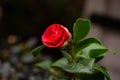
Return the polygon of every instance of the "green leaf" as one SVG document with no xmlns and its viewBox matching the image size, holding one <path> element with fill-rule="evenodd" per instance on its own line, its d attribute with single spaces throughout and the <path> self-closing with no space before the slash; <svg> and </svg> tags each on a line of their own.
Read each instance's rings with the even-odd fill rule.
<svg viewBox="0 0 120 80">
<path fill-rule="evenodd" d="M 109 51 L 107 50 L 109 49 L 92 49 L 94 50 L 90 50 L 89 55 L 91 58 L 95 58 L 105 56 L 105 52 Z"/>
<path fill-rule="evenodd" d="M 88 59 L 90 60 L 86 59 L 82 60 L 78 63 L 69 63 L 68 65 L 68 61 L 64 58 L 63 58 L 59 60 L 52 65 L 52 67 L 55 67 L 60 68 L 67 72 L 74 73 L 87 73 L 91 74 L 92 72 L 92 68 L 94 61 L 94 59 Z"/>
<path fill-rule="evenodd" d="M 85 73 L 92 74 L 93 71 L 92 70 L 93 65 L 94 61 L 94 59 L 87 59 L 89 60 L 85 59 L 80 62 L 78 63 L 73 63 L 63 66 L 62 65 L 62 69 L 66 71 L 66 72 L 75 73 Z"/>
<path fill-rule="evenodd" d="M 56 61 L 56 62 L 52 64 L 52 67 L 56 67 L 60 68 L 68 64 L 68 60 L 66 58 L 62 58 Z"/>
<path fill-rule="evenodd" d="M 105 80 L 105 79 L 104 75 L 100 72 L 96 72 L 92 74 L 85 74 L 87 73 L 81 74 L 75 74 L 75 75 L 78 79 L 79 80 Z"/>
<path fill-rule="evenodd" d="M 67 60 L 71 63 L 72 62 L 72 58 L 70 54 L 65 50 L 61 50 L 62 53 Z"/>
<path fill-rule="evenodd" d="M 45 61 L 35 64 L 35 67 L 46 69 L 50 69 L 52 62 L 50 60 L 46 60 L 48 61 Z"/>
<path fill-rule="evenodd" d="M 90 44 L 95 43 L 101 44 L 100 41 L 95 38 L 89 38 L 87 39 L 86 39 L 74 46 L 73 46 L 72 50 L 74 55 L 81 53 L 81 50 L 85 48 L 90 45 Z"/>
<path fill-rule="evenodd" d="M 89 59 L 89 58 L 93 58 L 94 57 L 94 58 L 101 57 L 101 56 L 104 56 L 106 51 L 109 50 L 103 46 L 99 44 L 95 43 L 90 44 L 89 46 L 83 49 L 81 53 L 80 56 L 84 56 L 84 58 Z M 99 52 L 98 52 L 99 51 Z M 98 54 L 97 53 L 98 53 Z"/>
<path fill-rule="evenodd" d="M 94 64 L 93 69 L 99 71 L 105 76 L 107 80 L 111 80 L 110 77 L 110 75 L 109 75 L 104 67 L 101 67 L 96 64 Z"/>
<path fill-rule="evenodd" d="M 43 49 L 45 46 L 43 45 L 41 45 L 36 48 L 32 50 L 32 52 L 33 56 L 37 56 Z"/>
<path fill-rule="evenodd" d="M 74 41 L 77 43 L 81 41 L 88 33 L 90 29 L 90 21 L 87 19 L 78 18 L 74 24 L 73 27 L 73 33 Z"/>
</svg>

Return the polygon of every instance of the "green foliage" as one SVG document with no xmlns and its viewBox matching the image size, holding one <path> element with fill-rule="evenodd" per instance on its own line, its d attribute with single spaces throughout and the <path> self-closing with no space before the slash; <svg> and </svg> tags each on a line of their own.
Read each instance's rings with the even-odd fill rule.
<svg viewBox="0 0 120 80">
<path fill-rule="evenodd" d="M 78 63 L 69 63 L 69 65 L 65 58 L 63 58 L 59 60 L 52 65 L 54 67 L 60 68 L 66 71 L 66 72 L 75 73 L 87 73 L 91 74 L 92 72 L 92 68 L 94 61 L 94 59 L 92 59 L 86 60 L 88 59 L 83 60 Z"/>
<path fill-rule="evenodd" d="M 50 70 L 51 73 L 53 74 L 55 74 L 50 76 L 50 80 L 110 80 L 110 77 L 105 68 L 97 65 L 96 63 L 102 59 L 105 55 L 108 50 L 107 48 L 102 45 L 100 41 L 95 38 L 92 38 L 84 39 L 87 35 L 90 29 L 90 21 L 86 19 L 78 18 L 74 24 L 73 29 L 73 41 L 65 48 L 60 48 L 62 53 L 64 57 L 59 59 L 56 61 L 52 63 L 51 61 L 44 61 L 39 63 L 34 66 L 39 67 L 41 68 Z M 32 53 L 35 57 L 36 56 L 42 51 L 42 49 L 46 46 L 42 45 L 33 50 Z M 64 74 L 64 76 L 59 76 L 63 74 L 63 72 L 68 73 L 69 73 L 68 75 Z M 72 75 L 74 76 L 71 76 Z"/>
<path fill-rule="evenodd" d="M 96 72 L 92 74 L 76 74 L 76 76 L 78 79 L 79 80 L 105 80 L 105 79 L 104 75 L 100 72 Z"/>
<path fill-rule="evenodd" d="M 78 18 L 74 24 L 73 29 L 73 33 L 74 41 L 77 43 L 81 41 L 88 33 L 90 29 L 90 21 L 86 19 L 79 18 L 79 20 Z"/>
<path fill-rule="evenodd" d="M 92 68 L 94 61 L 94 59 L 89 60 L 85 59 L 85 60 L 80 61 L 82 62 L 76 63 L 71 63 L 65 66 L 62 66 L 63 69 L 68 72 L 73 73 L 87 73 L 92 74 Z"/>
<path fill-rule="evenodd" d="M 96 58 L 100 57 L 105 56 L 105 53 L 109 50 L 107 49 L 92 49 L 91 51 L 90 49 L 89 56 L 92 58 Z"/>
<path fill-rule="evenodd" d="M 87 47 L 81 50 L 81 52 L 80 56 L 82 57 L 82 56 L 87 59 L 92 58 L 97 58 L 105 55 L 106 53 L 104 52 L 108 51 L 108 49 L 101 45 L 96 43 L 93 43 L 91 44 Z"/>
<path fill-rule="evenodd" d="M 86 39 L 73 46 L 72 50 L 74 55 L 79 54 L 81 51 L 83 49 L 90 45 L 90 44 L 95 43 L 102 44 L 95 38 L 89 38 L 87 39 Z"/>
<path fill-rule="evenodd" d="M 32 52 L 33 56 L 37 56 L 40 52 L 41 54 L 41 52 L 45 46 L 43 45 L 41 45 L 36 48 L 32 50 Z"/>
<path fill-rule="evenodd" d="M 52 67 L 56 67 L 61 68 L 64 66 L 68 65 L 68 60 L 66 58 L 62 58 L 56 61 L 56 62 L 52 64 Z"/>
<path fill-rule="evenodd" d="M 99 71 L 100 72 L 105 76 L 107 80 L 111 80 L 110 77 L 110 75 L 109 75 L 104 67 L 101 67 L 96 64 L 94 64 L 93 68 L 95 71 Z"/>
</svg>

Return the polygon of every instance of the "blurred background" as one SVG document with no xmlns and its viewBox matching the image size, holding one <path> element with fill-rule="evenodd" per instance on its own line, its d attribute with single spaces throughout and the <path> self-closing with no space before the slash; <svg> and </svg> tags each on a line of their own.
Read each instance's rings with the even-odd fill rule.
<svg viewBox="0 0 120 80">
<path fill-rule="evenodd" d="M 77 18 L 83 18 L 90 19 L 92 23 L 91 25 L 91 29 L 90 33 L 87 37 L 94 37 L 98 38 L 102 41 L 103 45 L 107 46 L 108 48 L 112 48 L 116 50 L 117 55 L 114 55 L 110 52 L 106 55 L 104 59 L 100 62 L 100 64 L 106 66 L 111 76 L 112 80 L 119 80 L 120 78 L 120 62 L 119 64 L 120 52 L 120 0 L 0 0 L 0 80 L 48 80 L 48 78 L 49 72 L 40 70 L 37 68 L 33 67 L 33 66 L 36 62 L 48 59 L 49 60 L 50 59 L 54 60 L 62 56 L 58 50 L 52 50 L 48 48 L 46 48 L 43 52 L 42 56 L 40 55 L 35 58 L 32 56 L 31 51 L 32 49 L 41 44 L 41 36 L 46 28 L 47 27 L 51 24 L 53 23 L 57 23 L 61 24 L 65 26 L 72 32 L 72 28 L 73 24 Z M 48 53 L 51 51 L 52 55 Z M 54 54 L 57 53 L 59 54 Z"/>
</svg>

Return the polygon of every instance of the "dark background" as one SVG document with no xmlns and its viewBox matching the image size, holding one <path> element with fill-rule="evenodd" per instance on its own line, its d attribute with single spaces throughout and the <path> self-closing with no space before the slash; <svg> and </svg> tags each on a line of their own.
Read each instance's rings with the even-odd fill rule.
<svg viewBox="0 0 120 80">
<path fill-rule="evenodd" d="M 81 17 L 83 8 L 83 5 L 85 0 L 1 0 L 0 3 L 2 10 L 1 10 L 3 14 L 2 17 L 0 27 L 0 38 L 4 38 L 11 34 L 13 34 L 21 36 L 26 39 L 27 38 L 31 36 L 41 36 L 41 35 L 44 31 L 46 27 L 53 23 L 58 23 L 62 24 L 67 27 L 71 30 L 73 24 L 76 19 L 76 18 Z"/>
</svg>

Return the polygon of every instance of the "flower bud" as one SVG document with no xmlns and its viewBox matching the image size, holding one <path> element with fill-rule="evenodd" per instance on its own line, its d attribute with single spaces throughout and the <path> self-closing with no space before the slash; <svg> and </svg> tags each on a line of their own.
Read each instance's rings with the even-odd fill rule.
<svg viewBox="0 0 120 80">
<path fill-rule="evenodd" d="M 67 46 L 69 41 L 70 41 L 71 35 L 72 34 L 68 31 L 69 30 L 62 25 L 58 24 L 53 24 L 49 26 L 46 30 L 42 36 L 42 40 L 43 44 L 47 46 L 48 47 L 55 48 L 64 47 L 62 46 Z"/>
</svg>

